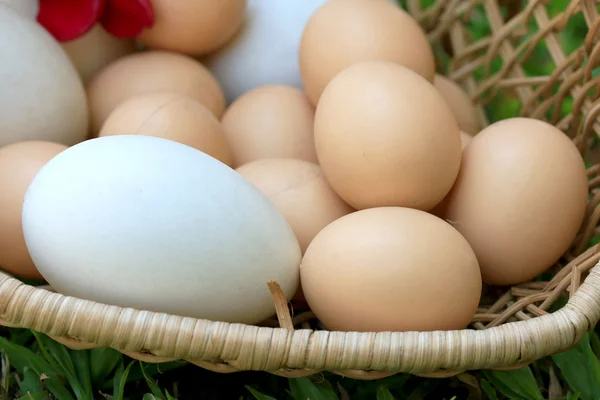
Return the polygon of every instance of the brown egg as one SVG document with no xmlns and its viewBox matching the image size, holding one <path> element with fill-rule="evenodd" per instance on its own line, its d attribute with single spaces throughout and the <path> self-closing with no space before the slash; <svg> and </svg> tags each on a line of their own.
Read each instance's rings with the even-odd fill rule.
<svg viewBox="0 0 600 400">
<path fill-rule="evenodd" d="M 263 159 L 249 163 L 237 168 L 237 171 L 261 191 L 277 208 L 286 218 L 297 237 L 302 252 L 304 252 L 316 234 L 328 224 L 354 210 L 341 199 L 331 188 L 325 179 L 318 165 L 303 160 L 291 159 Z"/>
<path fill-rule="evenodd" d="M 220 85 L 210 72 L 199 62 L 192 58 L 184 55 L 161 51 L 150 51 L 131 54 L 121 58 L 110 64 L 97 74 L 91 81 L 88 87 L 88 98 L 92 121 L 92 133 L 97 135 L 103 123 L 114 109 L 122 102 L 133 96 L 162 91 L 178 92 L 198 101 L 207 107 L 217 118 L 221 117 L 225 107 L 225 101 Z"/>
<path fill-rule="evenodd" d="M 464 150 L 466 146 L 468 146 L 471 142 L 473 138 L 472 136 L 468 134 L 463 131 L 460 132 L 461 142 L 461 146 L 463 150 Z"/>
<path fill-rule="evenodd" d="M 244 19 L 246 7 L 246 0 L 153 0 L 152 5 L 155 18 L 155 22 L 152 27 L 143 31 L 138 38 L 140 42 L 150 48 L 166 50 L 198 56 L 214 51 L 226 44 L 236 33 L 240 28 Z"/>
<path fill-rule="evenodd" d="M 443 76 L 436 74 L 433 83 L 436 88 L 448 104 L 456 119 L 461 130 L 471 135 L 473 135 L 480 131 L 481 127 L 476 110 L 472 101 L 459 85 Z"/>
<path fill-rule="evenodd" d="M 308 97 L 316 105 L 321 94 L 327 84 L 337 73 L 358 62 L 372 60 L 382 60 L 401 64 L 417 72 L 430 81 L 434 79 L 435 69 L 434 56 L 424 32 L 415 20 L 395 3 L 385 1 L 343 0 L 330 0 L 323 5 L 311 16 L 302 34 L 299 50 L 299 67 L 302 81 Z"/>
<path fill-rule="evenodd" d="M 211 112 L 203 105 L 197 101 L 177 93 L 170 93 L 158 92 L 130 98 L 119 105 L 110 115 L 101 129 L 99 136 L 122 135 L 128 135 L 135 134 L 159 137 L 175 141 L 195 148 L 202 151 L 226 164 L 231 166 L 231 154 L 221 124 Z"/>
<path fill-rule="evenodd" d="M 239 97 L 226 111 L 221 120 L 233 153 L 234 165 L 238 166 L 255 160 L 267 158 L 295 158 L 317 163 L 317 159 L 314 144 L 313 130 L 314 122 L 314 109 L 303 92 L 295 87 L 283 85 L 267 85 L 252 90 Z"/>
<path fill-rule="evenodd" d="M 390 62 L 372 61 L 355 64 L 337 75 L 326 88 L 317 107 L 315 117 L 315 144 L 319 161 L 325 175 L 335 191 L 347 202 L 356 209 L 384 206 L 401 206 L 429 210 L 442 200 L 453 184 L 458 173 L 461 156 L 461 142 L 458 126 L 449 108 L 432 84 L 408 68 Z"/>
<path fill-rule="evenodd" d="M 112 62 L 125 55 L 133 53 L 136 49 L 135 41 L 131 39 L 120 39 L 106 32 L 100 24 L 98 24 L 84 35 L 74 40 L 60 43 L 82 78 L 83 82 L 87 84 L 91 78 L 103 68 Z"/>
<path fill-rule="evenodd" d="M 448 223 L 423 211 L 397 207 L 385 207 L 359 211 L 340 218 L 323 229 L 310 244 L 301 263 L 300 271 L 304 294 L 311 309 L 328 329 L 344 331 L 424 331 L 462 329 L 466 327 L 476 311 L 482 288 L 481 277 L 476 257 L 466 240 Z"/>
<path fill-rule="evenodd" d="M 0 268 L 8 272 L 24 278 L 42 280 L 43 278 L 37 270 L 30 256 L 24 240 L 21 222 L 22 206 L 27 189 L 38 171 L 52 158 L 67 148 L 67 146 L 51 142 L 37 141 L 26 141 L 0 147 Z"/>
<path fill-rule="evenodd" d="M 440 202 L 433 209 L 429 210 L 430 213 L 439 217 L 443 218 L 446 208 L 448 200 L 449 194 Z M 462 131 L 460 132 L 461 140 L 461 144 L 464 154 L 464 149 L 470 144 L 473 138 L 472 136 Z"/>
<path fill-rule="evenodd" d="M 567 136 L 548 123 L 528 118 L 512 118 L 495 123 L 482 130 L 465 149 L 460 174 L 450 194 L 444 215 L 467 239 L 477 255 L 482 271 L 483 280 L 488 284 L 509 285 L 528 281 L 552 266 L 567 249 L 572 242 L 582 222 L 586 208 L 588 185 L 585 166 L 581 155 Z"/>
</svg>

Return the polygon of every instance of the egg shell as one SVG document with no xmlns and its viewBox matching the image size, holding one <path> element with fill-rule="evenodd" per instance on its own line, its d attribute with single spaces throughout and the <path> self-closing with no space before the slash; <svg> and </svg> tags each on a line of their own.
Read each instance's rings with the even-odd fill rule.
<svg viewBox="0 0 600 400">
<path fill-rule="evenodd" d="M 166 50 L 198 56 L 214 51 L 226 44 L 235 34 L 243 23 L 246 7 L 246 0 L 152 0 L 152 5 L 155 21 L 152 27 L 144 29 L 137 39 L 149 48 Z"/>
<path fill-rule="evenodd" d="M 461 156 L 461 141 L 458 126 L 449 108 L 432 84 L 412 70 L 394 63 L 381 61 L 368 61 L 353 65 L 336 76 L 324 91 L 316 110 L 314 131 L 317 156 L 325 176 L 335 191 L 354 208 L 359 209 L 382 206 L 401 206 L 429 210 L 442 200 L 452 186 L 459 171 Z"/>
<path fill-rule="evenodd" d="M 5 4 L 0 3 L 0 25 L 2 32 L 0 37 L 0 74 L 2 85 L 0 92 L 0 146 L 22 141 L 38 140 L 58 142 L 67 145 L 78 143 L 86 138 L 88 125 L 88 114 L 85 90 L 77 72 L 58 43 L 42 26 L 24 17 Z"/>
<path fill-rule="evenodd" d="M 96 24 L 92 29 L 82 36 L 74 40 L 61 43 L 62 46 L 79 73 L 84 83 L 88 83 L 92 77 L 109 64 L 119 58 L 132 53 L 136 50 L 136 45 L 134 39 L 120 39 L 108 33 L 100 24 Z"/>
<path fill-rule="evenodd" d="M 30 20 L 35 21 L 39 12 L 39 0 L 0 0 L 0 3 L 3 3 L 9 6 L 23 16 Z"/>
<path fill-rule="evenodd" d="M 178 93 L 165 92 L 158 92 L 133 97 L 120 104 L 110 115 L 102 127 L 99 136 L 122 135 L 142 135 L 160 137 L 182 143 L 200 150 L 226 164 L 231 166 L 231 155 L 225 134 L 220 123 L 212 113 L 204 106 L 195 100 Z"/>
<path fill-rule="evenodd" d="M 224 129 L 233 154 L 234 164 L 238 166 L 257 160 L 265 158 L 296 158 L 316 163 L 317 159 L 314 142 L 314 109 L 303 92 L 293 86 L 281 85 L 267 85 L 252 90 L 239 97 L 226 111 L 221 120 Z"/>
<path fill-rule="evenodd" d="M 330 223 L 354 210 L 341 199 L 331 188 L 325 179 L 319 166 L 306 161 L 293 159 L 264 159 L 249 163 L 237 168 L 238 172 L 260 190 L 277 208 L 286 218 L 295 233 L 303 253 L 318 232 Z"/>
<path fill-rule="evenodd" d="M 299 48 L 299 67 L 304 89 L 312 103 L 316 105 L 325 87 L 338 73 L 356 63 L 364 61 L 378 60 L 394 62 L 414 70 L 428 80 L 432 82 L 435 74 L 435 65 L 433 53 L 423 30 L 413 18 L 396 4 L 387 1 L 341 0 L 330 0 L 318 9 L 308 21 L 302 35 Z"/>
<path fill-rule="evenodd" d="M 554 126 L 542 121 L 526 118 L 511 118 L 494 123 L 477 134 L 465 149 L 460 174 L 449 196 L 444 215 L 467 239 L 477 255 L 482 271 L 483 280 L 487 283 L 497 285 L 510 285 L 528 281 L 552 266 L 568 248 L 578 231 L 585 213 L 588 191 L 587 175 L 582 157 L 570 139 Z"/>
<path fill-rule="evenodd" d="M 26 191 L 35 176 L 48 161 L 68 147 L 57 143 L 38 141 L 24 141 L 0 147 L 0 268 L 21 277 L 31 279 L 42 279 L 31 259 L 25 243 L 22 227 L 22 207 Z"/>
<path fill-rule="evenodd" d="M 92 133 L 97 135 L 102 125 L 111 113 L 120 103 L 134 96 L 156 92 L 165 91 L 177 92 L 199 101 L 204 105 L 219 119 L 223 113 L 225 108 L 224 98 L 220 85 L 212 74 L 198 61 L 185 55 L 162 51 L 146 51 L 132 54 L 121 58 L 113 62 L 99 72 L 90 82 L 88 88 L 88 96 L 92 121 Z"/>
<path fill-rule="evenodd" d="M 386 331 L 422 331 L 464 329 L 475 314 L 481 296 L 482 282 L 476 257 L 466 240 L 448 223 L 424 211 L 397 207 L 384 207 L 358 211 L 336 220 L 321 231 L 310 244 L 301 263 L 300 271 L 303 291 L 310 308 L 324 325 L 330 330 L 375 332 Z"/>
<path fill-rule="evenodd" d="M 275 84 L 289 85 L 302 87 L 299 71 L 297 54 L 301 35 L 307 21 L 314 11 L 328 0 L 248 0 L 244 22 L 237 34 L 225 46 L 203 58 L 203 62 L 217 78 L 222 85 L 228 105 L 244 93 L 261 86 Z"/>
<path fill-rule="evenodd" d="M 456 119 L 461 130 L 466 133 L 473 135 L 480 131 L 481 127 L 475 106 L 469 97 L 458 84 L 441 75 L 436 74 L 433 83 L 436 88 L 445 100 L 452 111 Z"/>
<path fill-rule="evenodd" d="M 288 299 L 296 292 L 299 276 L 300 248 L 291 228 L 272 203 L 244 178 L 221 162 L 191 147 L 165 139 L 147 136 L 124 135 L 92 139 L 64 151 L 43 167 L 28 189 L 23 208 L 23 230 L 27 246 L 36 266 L 54 289 L 67 295 L 105 303 L 185 316 L 230 322 L 257 323 L 274 314 L 275 310 L 267 282 L 273 280 L 279 283 Z"/>
</svg>

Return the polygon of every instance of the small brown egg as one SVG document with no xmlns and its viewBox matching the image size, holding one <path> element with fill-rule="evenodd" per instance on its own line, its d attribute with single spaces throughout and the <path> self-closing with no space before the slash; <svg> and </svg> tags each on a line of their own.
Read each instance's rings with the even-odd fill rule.
<svg viewBox="0 0 600 400">
<path fill-rule="evenodd" d="M 349 331 L 424 331 L 462 329 L 466 327 L 476 311 L 480 299 L 482 286 L 480 271 L 474 252 L 457 230 L 443 220 L 420 210 L 396 207 L 385 207 L 358 211 L 340 218 L 323 229 L 313 240 L 306 251 L 300 267 L 301 280 L 305 297 L 311 309 L 322 323 L 330 330 Z"/>
<path fill-rule="evenodd" d="M 92 133 L 97 136 L 103 123 L 114 109 L 122 102 L 133 96 L 162 91 L 178 92 L 198 101 L 207 107 L 217 118 L 221 117 L 225 107 L 224 95 L 219 84 L 212 74 L 199 62 L 192 58 L 185 55 L 162 51 L 147 51 L 131 54 L 121 58 L 111 63 L 92 78 L 88 86 L 88 98 L 92 121 Z"/>
<path fill-rule="evenodd" d="M 427 211 L 439 203 L 450 190 L 459 171 L 461 156 L 461 141 L 458 126 L 448 106 L 432 84 L 410 69 L 390 62 L 370 61 L 356 64 L 343 71 L 332 80 L 323 93 L 316 110 L 314 132 L 317 155 L 325 176 L 335 191 L 354 208 L 359 209 L 383 206 L 399 206 L 415 208 Z"/>
<path fill-rule="evenodd" d="M 211 112 L 199 102 L 178 93 L 170 93 L 158 92 L 133 97 L 120 104 L 110 115 L 102 127 L 99 136 L 121 135 L 125 134 L 129 135 L 134 134 L 159 137 L 175 141 L 195 148 L 231 166 L 231 154 L 221 124 Z"/>
<path fill-rule="evenodd" d="M 24 278 L 42 280 L 43 278 L 37 270 L 29 254 L 24 238 L 22 227 L 22 206 L 27 189 L 38 171 L 51 159 L 68 147 L 58 143 L 39 141 L 24 141 L 0 147 L 0 268 L 17 276 Z"/>
<path fill-rule="evenodd" d="M 472 101 L 459 85 L 445 77 L 436 73 L 433 83 L 436 88 L 450 107 L 456 119 L 461 130 L 471 135 L 473 135 L 480 131 L 481 127 L 476 110 Z"/>
<path fill-rule="evenodd" d="M 314 109 L 303 92 L 297 88 L 285 85 L 265 85 L 245 93 L 229 106 L 221 120 L 233 154 L 234 165 L 239 166 L 255 160 L 267 158 L 296 158 L 316 163 L 317 159 L 315 150 L 313 130 L 314 124 Z"/>
<path fill-rule="evenodd" d="M 319 166 L 308 161 L 293 159 L 263 159 L 249 163 L 237 168 L 237 171 L 261 191 L 277 208 L 287 219 L 299 242 L 302 252 L 304 252 L 316 234 L 328 224 L 354 210 L 348 205 L 334 192 L 325 179 Z"/>
<path fill-rule="evenodd" d="M 445 213 L 445 211 L 449 195 L 449 193 L 445 198 L 432 209 L 428 211 L 432 214 L 442 218 Z M 473 138 L 472 136 L 462 131 L 460 132 L 461 138 L 461 144 L 463 151 L 471 142 Z"/>
<path fill-rule="evenodd" d="M 389 1 L 331 0 L 322 5 L 311 17 L 304 28 L 299 47 L 299 69 L 304 88 L 312 103 L 316 105 L 321 94 L 327 84 L 337 73 L 358 62 L 373 60 L 389 61 L 403 65 L 417 72 L 431 82 L 435 74 L 435 65 L 433 53 L 424 32 L 417 22 L 397 5 Z"/>
<path fill-rule="evenodd" d="M 463 131 L 460 132 L 461 142 L 461 146 L 463 150 L 464 150 L 466 146 L 468 146 L 471 142 L 473 138 L 472 136 L 468 134 Z"/>
<path fill-rule="evenodd" d="M 123 39 L 117 38 L 105 31 L 102 25 L 98 24 L 84 35 L 74 40 L 62 43 L 60 43 L 79 73 L 84 83 L 87 84 L 93 76 L 106 66 L 119 58 L 132 53 L 136 50 L 135 40 L 129 39 Z"/>
<path fill-rule="evenodd" d="M 153 0 L 152 5 L 155 18 L 155 22 L 153 26 L 144 30 L 138 37 L 139 41 L 149 48 L 167 50 L 197 56 L 203 55 L 218 49 L 227 43 L 239 30 L 244 19 L 246 7 L 246 0 Z"/>
<path fill-rule="evenodd" d="M 495 285 L 510 285 L 525 282 L 535 277 L 553 265 L 569 247 L 576 235 L 584 217 L 587 202 L 588 182 L 584 162 L 579 152 L 569 138 L 558 129 L 546 122 L 527 118 L 511 118 L 494 123 L 477 134 L 465 149 L 459 176 L 449 196 L 444 215 L 467 239 L 478 256 L 484 282 Z"/>
</svg>

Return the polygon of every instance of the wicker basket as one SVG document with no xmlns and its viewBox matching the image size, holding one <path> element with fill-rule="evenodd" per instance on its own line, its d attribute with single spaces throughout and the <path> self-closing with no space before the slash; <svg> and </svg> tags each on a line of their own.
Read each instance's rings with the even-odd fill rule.
<svg viewBox="0 0 600 400">
<path fill-rule="evenodd" d="M 448 376 L 472 369 L 502 369 L 518 367 L 575 345 L 600 318 L 600 246 L 587 247 L 590 239 L 597 234 L 600 217 L 600 165 L 589 167 L 590 199 L 585 221 L 571 248 L 555 268 L 551 281 L 536 281 L 506 289 L 488 288 L 469 328 L 461 331 L 356 333 L 319 330 L 312 314 L 297 309 L 293 320 L 275 282 L 269 284 L 277 306 L 278 318 L 257 326 L 208 321 L 105 305 L 61 295 L 44 288 L 28 286 L 4 274 L 0 275 L 0 323 L 7 326 L 31 328 L 49 335 L 71 348 L 112 347 L 134 358 L 150 362 L 159 362 L 181 359 L 213 371 L 224 373 L 246 370 L 261 370 L 288 377 L 301 377 L 325 370 L 360 379 L 376 379 L 402 372 L 425 376 Z M 510 98 L 519 106 L 521 115 L 550 121 L 571 137 L 582 151 L 593 158 L 595 138 L 600 131 L 600 77 L 594 77 L 594 70 L 600 63 L 600 20 L 597 1 L 591 0 L 571 0 L 563 13 L 553 16 L 551 4 L 556 1 L 515 0 L 499 3 L 495 0 L 440 0 L 425 8 L 420 0 L 408 0 L 407 8 L 428 32 L 439 59 L 438 68 L 464 87 L 477 103 L 482 123 L 487 124 L 486 106 L 500 98 Z M 544 52 L 556 68 L 543 76 L 526 76 L 523 67 L 535 52 Z M 587 27 L 584 44 L 573 50 L 564 45 L 561 34 L 577 18 Z M 491 29 L 474 34 L 474 25 L 483 20 Z M 571 111 L 563 112 L 568 103 Z"/>
</svg>

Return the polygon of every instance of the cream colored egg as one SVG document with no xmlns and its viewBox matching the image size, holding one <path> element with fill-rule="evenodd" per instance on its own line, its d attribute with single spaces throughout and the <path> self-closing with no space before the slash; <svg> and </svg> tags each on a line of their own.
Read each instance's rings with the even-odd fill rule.
<svg viewBox="0 0 600 400">
<path fill-rule="evenodd" d="M 131 39 L 119 39 L 105 31 L 101 25 L 97 24 L 89 31 L 84 35 L 74 40 L 62 43 L 62 47 L 66 52 L 78 71 L 85 84 L 97 73 L 103 68 L 115 60 L 128 54 L 133 53 L 136 49 L 135 41 Z"/>
<path fill-rule="evenodd" d="M 198 101 L 207 107 L 219 119 L 225 108 L 225 101 L 220 85 L 211 73 L 198 61 L 185 55 L 163 51 L 147 51 L 132 54 L 119 58 L 100 71 L 90 82 L 88 88 L 88 95 L 92 124 L 92 134 L 97 135 L 103 123 L 114 109 L 122 102 L 134 96 L 156 92 L 165 91 L 178 92 Z"/>
<path fill-rule="evenodd" d="M 305 95 L 301 90 L 291 86 L 283 85 L 267 85 L 249 91 L 236 100 L 226 111 L 222 118 L 222 123 L 232 150 L 234 161 L 234 165 L 239 166 L 257 160 L 267 158 L 295 158 L 317 163 L 314 141 L 313 129 L 314 125 L 314 109 Z"/>
<path fill-rule="evenodd" d="M 461 130 L 468 134 L 473 135 L 479 132 L 481 127 L 476 109 L 472 101 L 459 85 L 442 75 L 436 74 L 433 83 L 436 88 L 450 107 L 456 119 Z"/>
<path fill-rule="evenodd" d="M 51 141 L 68 145 L 73 145 L 85 139 L 88 131 L 88 111 L 85 90 L 77 72 L 58 42 L 39 24 L 19 14 L 4 3 L 0 3 L 0 33 L 0 53 L 0 75 L 1 79 L 0 98 L 0 145 L 31 140 Z"/>
<path fill-rule="evenodd" d="M 195 148 L 221 161 L 226 164 L 231 165 L 231 155 L 225 134 L 220 123 L 216 118 L 205 106 L 193 99 L 177 93 L 163 92 L 157 92 L 130 98 L 119 105 L 110 115 L 102 127 L 99 136 L 126 135 L 142 135 L 159 137 L 172 140 Z"/>
</svg>

